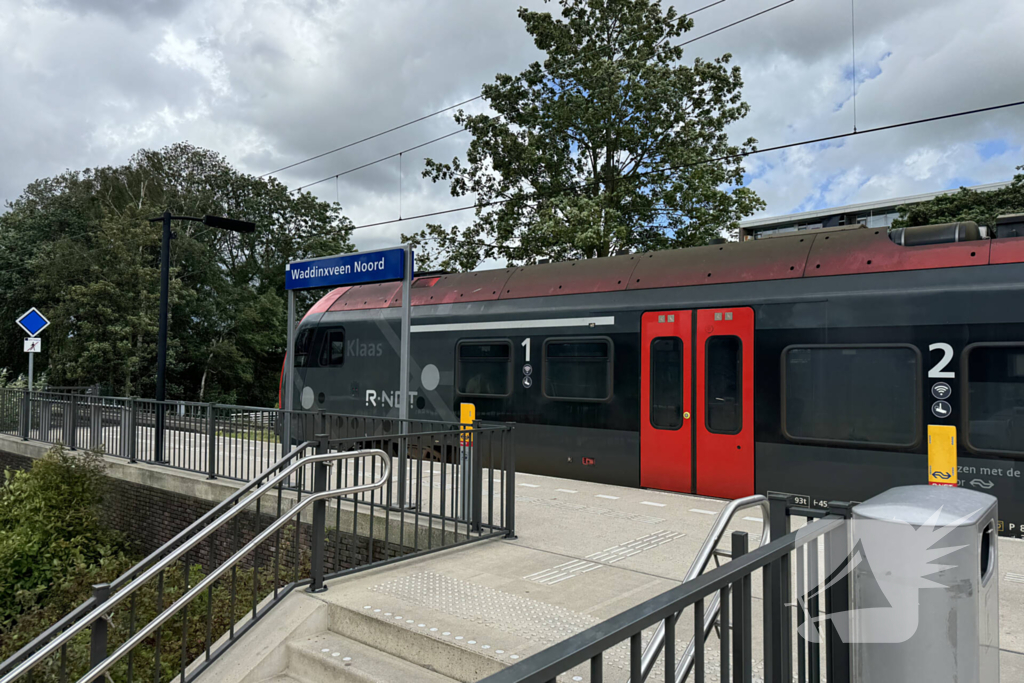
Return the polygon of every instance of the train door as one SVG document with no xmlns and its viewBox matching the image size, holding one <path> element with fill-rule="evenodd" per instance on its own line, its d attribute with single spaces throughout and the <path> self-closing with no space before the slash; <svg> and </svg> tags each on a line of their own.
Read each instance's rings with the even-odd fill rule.
<svg viewBox="0 0 1024 683">
<path fill-rule="evenodd" d="M 695 333 L 695 440 L 696 494 L 732 499 L 754 494 L 753 383 L 753 338 L 754 316 L 751 308 L 702 309 L 696 312 Z"/>
<path fill-rule="evenodd" d="M 749 307 L 690 311 L 661 311 L 644 313 L 642 317 L 641 390 L 641 486 L 725 498 L 737 498 L 753 493 L 753 311 Z"/>
<path fill-rule="evenodd" d="M 692 492 L 692 469 L 693 436 L 690 419 L 692 408 L 692 311 L 657 311 L 642 314 L 641 393 L 641 486 L 680 492 Z"/>
</svg>

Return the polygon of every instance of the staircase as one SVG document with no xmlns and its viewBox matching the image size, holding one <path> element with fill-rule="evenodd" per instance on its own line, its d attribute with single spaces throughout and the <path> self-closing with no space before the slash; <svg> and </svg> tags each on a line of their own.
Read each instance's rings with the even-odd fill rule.
<svg viewBox="0 0 1024 683">
<path fill-rule="evenodd" d="M 267 683 L 384 683 L 422 681 L 426 683 L 445 683 L 457 680 L 436 672 L 425 666 L 420 666 L 329 631 L 324 631 L 304 639 L 287 643 L 287 667 L 283 673 L 263 680 Z"/>
</svg>

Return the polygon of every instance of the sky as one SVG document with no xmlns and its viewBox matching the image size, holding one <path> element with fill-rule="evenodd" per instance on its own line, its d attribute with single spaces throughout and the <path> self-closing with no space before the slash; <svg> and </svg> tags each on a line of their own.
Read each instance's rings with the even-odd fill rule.
<svg viewBox="0 0 1024 683">
<path fill-rule="evenodd" d="M 75 169 L 123 163 L 139 148 L 158 148 L 183 140 L 218 151 L 242 171 L 259 175 L 476 96 L 499 73 L 517 74 L 541 56 L 516 14 L 520 4 L 557 13 L 558 4 L 496 0 L 217 0 L 0 0 L 0 201 L 11 201 L 32 180 Z M 793 0 L 784 6 L 688 45 L 684 59 L 711 59 L 728 52 L 742 71 L 750 115 L 729 130 L 735 141 L 754 136 L 762 148 L 846 132 L 863 129 L 1024 99 L 1024 3 L 1008 0 Z M 746 182 L 767 204 L 763 217 L 1010 179 L 1024 160 L 1024 107 L 756 155 L 745 160 Z M 338 201 L 356 226 L 470 204 L 420 176 L 425 156 L 445 161 L 464 154 L 470 137 L 465 132 L 415 151 L 310 188 L 321 200 Z M 291 188 L 309 183 L 458 130 L 449 112 L 276 175 Z M 724 0 L 695 15 L 691 39 L 777 4 L 781 0 Z M 352 239 L 360 250 L 388 246 L 426 225 L 423 219 L 355 231 Z M 465 224 L 472 212 L 431 219 L 446 225 Z M 680 13 L 696 9 L 710 0 L 675 4 Z M 465 107 L 470 112 L 487 110 L 479 100 Z"/>
</svg>

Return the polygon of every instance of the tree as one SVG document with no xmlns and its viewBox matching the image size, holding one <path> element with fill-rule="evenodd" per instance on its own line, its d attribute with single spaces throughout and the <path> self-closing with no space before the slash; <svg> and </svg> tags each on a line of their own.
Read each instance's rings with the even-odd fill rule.
<svg viewBox="0 0 1024 683">
<path fill-rule="evenodd" d="M 991 191 L 975 191 L 962 186 L 957 192 L 936 197 L 929 201 L 897 208 L 901 216 L 892 223 L 893 228 L 932 224 L 940 224 L 961 221 L 973 221 L 990 228 L 994 228 L 996 218 L 1001 214 L 1024 213 L 1024 166 L 1019 166 L 1011 184 L 1007 187 Z"/>
<path fill-rule="evenodd" d="M 474 136 L 463 163 L 457 156 L 450 164 L 427 159 L 424 176 L 436 182 L 449 182 L 452 196 L 477 195 L 476 221 L 466 228 L 433 226 L 406 239 L 417 245 L 423 255 L 448 268 L 472 269 L 482 258 L 503 258 L 511 264 L 530 263 L 543 256 L 558 260 L 609 256 L 623 250 L 640 251 L 698 245 L 737 226 L 738 219 L 765 206 L 752 190 L 742 187 L 741 153 L 754 149 L 755 139 L 730 145 L 725 127 L 745 116 L 750 108 L 739 95 L 742 83 L 739 67 L 729 67 L 731 55 L 685 65 L 678 39 L 694 25 L 692 20 L 652 0 L 560 0 L 561 18 L 520 8 L 519 16 L 546 58 L 516 76 L 501 74 L 481 91 L 496 115 L 457 113 L 454 119 Z"/>
<path fill-rule="evenodd" d="M 258 226 L 254 235 L 214 230 L 198 223 L 175 223 L 172 245 L 168 357 L 168 395 L 175 398 L 271 405 L 275 402 L 285 337 L 284 267 L 289 261 L 351 250 L 348 221 L 337 204 L 322 203 L 308 193 L 292 194 L 274 178 L 259 179 L 236 171 L 220 154 L 182 143 L 156 151 L 142 150 L 121 166 L 73 171 L 31 183 L 0 217 L 0 314 L 10 321 L 32 305 L 40 307 L 52 321 L 37 367 L 56 385 L 102 384 L 107 391 L 123 395 L 150 395 L 154 385 L 158 314 L 160 227 L 147 221 L 168 208 L 177 215 L 224 215 L 252 221 Z M 20 368 L 24 362 L 17 334 L 0 338 L 0 367 Z M 299 309 L 310 304 L 315 294 L 299 295 Z"/>
</svg>

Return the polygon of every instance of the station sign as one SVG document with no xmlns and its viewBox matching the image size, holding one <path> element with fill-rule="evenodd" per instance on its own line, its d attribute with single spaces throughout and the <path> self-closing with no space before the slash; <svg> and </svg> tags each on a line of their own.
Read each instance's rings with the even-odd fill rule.
<svg viewBox="0 0 1024 683">
<path fill-rule="evenodd" d="M 402 280 L 405 272 L 405 248 L 396 248 L 376 251 L 338 255 L 304 261 L 292 262 L 286 266 L 286 290 L 295 290 L 363 284 Z"/>
</svg>

